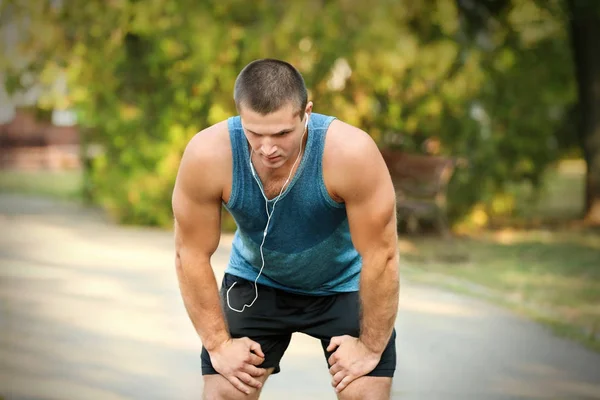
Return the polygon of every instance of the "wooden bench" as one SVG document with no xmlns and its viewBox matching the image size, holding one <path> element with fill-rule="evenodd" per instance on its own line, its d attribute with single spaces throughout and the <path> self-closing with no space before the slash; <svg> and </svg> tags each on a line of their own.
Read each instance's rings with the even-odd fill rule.
<svg viewBox="0 0 600 400">
<path fill-rule="evenodd" d="M 426 219 L 432 220 L 440 233 L 447 238 L 450 234 L 446 215 L 447 209 L 447 191 L 448 185 L 457 165 L 461 163 L 455 159 L 430 155 L 409 153 L 398 150 L 380 149 L 390 173 L 396 190 L 397 202 L 398 222 L 405 221 L 410 232 L 416 232 L 419 227 L 419 220 Z"/>
</svg>

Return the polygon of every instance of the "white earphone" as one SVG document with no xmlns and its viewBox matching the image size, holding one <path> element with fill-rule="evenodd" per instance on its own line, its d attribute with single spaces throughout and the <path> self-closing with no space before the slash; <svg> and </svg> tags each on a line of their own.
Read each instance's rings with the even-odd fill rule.
<svg viewBox="0 0 600 400">
<path fill-rule="evenodd" d="M 233 311 L 241 313 L 247 308 L 250 308 L 258 298 L 258 293 L 257 282 L 263 271 L 265 264 L 263 248 L 272 216 L 276 205 L 280 198 L 285 188 L 288 184 L 292 176 L 295 167 L 302 155 L 302 143 L 304 136 L 307 132 L 308 129 L 309 117 L 307 113 L 305 113 L 306 120 L 304 131 L 300 140 L 300 149 L 297 157 L 292 167 L 289 175 L 282 187 L 279 194 L 276 198 L 269 213 L 268 200 L 261 186 L 252 163 L 252 155 L 254 150 L 251 151 L 249 162 L 250 168 L 253 176 L 260 189 L 262 195 L 265 201 L 265 205 L 267 216 L 267 222 L 263 232 L 262 242 L 259 249 L 260 251 L 262 263 L 260 270 L 254 282 L 255 290 L 255 297 L 250 304 L 244 304 L 241 309 L 236 309 L 231 306 L 229 298 L 229 291 L 235 286 L 237 282 L 234 282 L 232 286 L 228 289 L 226 294 L 228 307 Z"/>
</svg>

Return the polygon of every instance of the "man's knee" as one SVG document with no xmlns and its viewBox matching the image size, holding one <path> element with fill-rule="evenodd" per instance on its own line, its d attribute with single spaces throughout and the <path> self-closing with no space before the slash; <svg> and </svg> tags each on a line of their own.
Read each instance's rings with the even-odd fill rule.
<svg viewBox="0 0 600 400">
<path fill-rule="evenodd" d="M 363 377 L 357 379 L 351 383 L 340 393 L 338 393 L 338 400 L 389 400 L 391 397 L 392 378 L 384 377 L 363 376 Z"/>
<path fill-rule="evenodd" d="M 203 400 L 258 400 L 261 390 L 253 387 L 249 387 L 250 391 L 248 395 L 242 392 L 235 387 L 225 378 L 218 374 L 214 374 L 210 375 L 204 375 L 204 379 Z M 265 383 L 275 368 L 268 368 L 263 376 L 255 378 L 262 383 L 263 388 Z"/>
<path fill-rule="evenodd" d="M 250 387 L 250 394 L 247 395 L 236 388 L 226 379 L 220 375 L 217 374 L 213 375 L 205 375 L 204 378 L 203 400 L 255 400 L 259 399 L 260 389 Z"/>
</svg>

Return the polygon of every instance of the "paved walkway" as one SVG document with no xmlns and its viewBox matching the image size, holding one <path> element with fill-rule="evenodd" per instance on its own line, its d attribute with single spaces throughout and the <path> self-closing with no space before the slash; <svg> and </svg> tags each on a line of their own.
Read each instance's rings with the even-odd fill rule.
<svg viewBox="0 0 600 400">
<path fill-rule="evenodd" d="M 199 399 L 202 384 L 199 356 L 200 344 L 183 309 L 174 272 L 171 234 L 156 230 L 119 227 L 109 224 L 99 215 L 76 206 L 10 195 L 0 195 L 0 393 L 5 399 L 56 400 Z M 555 337 L 542 327 L 503 310 L 476 300 L 403 281 L 397 327 L 398 365 L 393 394 L 393 399 L 483 399 L 600 399 L 600 355 L 587 351 L 577 344 Z M 282 363 L 282 373 L 271 378 L 264 389 L 262 399 L 335 399 L 320 346 L 316 340 L 298 334 L 294 339 Z M 213 260 L 220 278 L 229 253 L 226 236 Z"/>
</svg>

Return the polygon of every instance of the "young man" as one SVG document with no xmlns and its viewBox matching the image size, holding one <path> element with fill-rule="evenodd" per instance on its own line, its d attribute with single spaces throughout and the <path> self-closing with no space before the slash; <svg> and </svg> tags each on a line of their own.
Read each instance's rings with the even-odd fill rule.
<svg viewBox="0 0 600 400">
<path fill-rule="evenodd" d="M 235 83 L 234 98 L 239 115 L 205 129 L 192 138 L 183 155 L 173 194 L 173 208 L 175 219 L 176 267 L 184 304 L 203 345 L 202 366 L 205 399 L 257 399 L 268 375 L 279 372 L 279 363 L 294 332 L 302 332 L 321 340 L 334 387 L 340 399 L 389 399 L 396 362 L 394 321 L 397 313 L 399 288 L 394 189 L 387 168 L 373 140 L 364 132 L 334 118 L 314 113 L 302 76 L 292 65 L 278 60 L 264 59 L 250 63 L 242 70 Z M 237 224 L 230 261 L 219 291 L 210 262 L 220 240 L 220 219 L 222 203 L 234 217 Z"/>
</svg>

